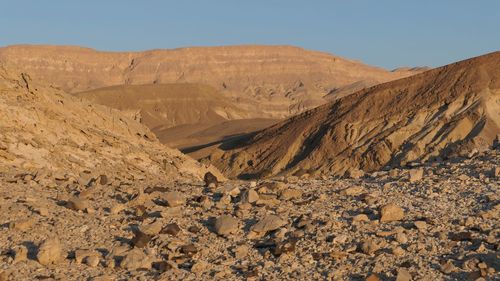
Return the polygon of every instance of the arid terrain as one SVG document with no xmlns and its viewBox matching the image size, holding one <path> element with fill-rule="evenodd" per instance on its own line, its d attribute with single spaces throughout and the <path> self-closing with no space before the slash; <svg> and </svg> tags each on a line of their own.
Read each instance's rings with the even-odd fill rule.
<svg viewBox="0 0 500 281">
<path fill-rule="evenodd" d="M 410 163 L 445 159 L 449 156 L 489 148 L 500 140 L 500 51 L 431 70 L 406 78 L 378 85 L 342 98 L 295 116 L 273 126 L 239 140 L 224 143 L 208 157 L 221 171 L 232 177 L 262 177 L 283 174 L 329 174 L 340 175 L 357 170 L 372 172 L 384 168 L 403 166 Z"/>
<path fill-rule="evenodd" d="M 25 70 L 35 80 L 44 82 L 67 92 L 90 98 L 95 103 L 140 114 L 148 127 L 167 145 L 183 149 L 223 140 L 231 136 L 245 134 L 254 129 L 263 129 L 274 122 L 320 105 L 336 97 L 345 96 L 369 86 L 411 75 L 426 70 L 421 68 L 401 68 L 393 72 L 329 54 L 288 46 L 237 46 L 184 48 L 172 50 L 155 50 L 140 52 L 101 52 L 86 48 L 66 46 L 18 45 L 0 48 L 0 60 L 6 67 Z M 220 124 L 222 120 L 230 129 L 227 136 L 209 128 Z M 234 123 L 226 121 L 239 120 Z"/>
<path fill-rule="evenodd" d="M 324 53 L 292 47 L 245 46 L 156 50 L 132 53 L 108 53 L 80 47 L 24 46 L 0 47 L 0 280 L 388 280 L 499 280 L 500 230 L 500 52 L 492 53 L 437 68 L 401 68 L 389 71 Z"/>
</svg>

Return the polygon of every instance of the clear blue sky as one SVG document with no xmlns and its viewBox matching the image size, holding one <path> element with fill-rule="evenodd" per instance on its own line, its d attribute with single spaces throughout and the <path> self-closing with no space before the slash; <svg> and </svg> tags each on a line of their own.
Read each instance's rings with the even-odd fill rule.
<svg viewBox="0 0 500 281">
<path fill-rule="evenodd" d="M 193 1 L 185 0 L 167 1 L 145 0 L 83 0 L 79 1 L 63 0 L 0 0 L 0 46 L 22 43 L 80 45 L 102 50 L 141 50 L 157 48 L 174 48 L 188 46 L 208 46 L 246 44 L 297 45 L 305 48 L 324 51 L 388 68 L 423 65 L 436 66 L 500 49 L 500 0 L 359 0 L 331 1 L 217 0 Z"/>
</svg>

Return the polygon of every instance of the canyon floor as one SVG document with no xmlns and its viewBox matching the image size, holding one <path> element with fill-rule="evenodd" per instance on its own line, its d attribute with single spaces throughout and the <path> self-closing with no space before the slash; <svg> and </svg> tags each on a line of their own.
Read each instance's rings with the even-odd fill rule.
<svg viewBox="0 0 500 281">
<path fill-rule="evenodd" d="M 0 223 L 0 280 L 353 280 L 499 280 L 499 204 L 500 151 L 496 149 L 445 162 L 425 163 L 414 167 L 356 175 L 352 178 L 336 178 L 310 179 L 291 176 L 251 182 L 233 181 L 208 185 L 201 181 L 189 180 L 166 183 L 147 176 L 139 180 L 94 171 L 75 177 L 47 172 L 4 168 L 0 173 Z"/>
</svg>

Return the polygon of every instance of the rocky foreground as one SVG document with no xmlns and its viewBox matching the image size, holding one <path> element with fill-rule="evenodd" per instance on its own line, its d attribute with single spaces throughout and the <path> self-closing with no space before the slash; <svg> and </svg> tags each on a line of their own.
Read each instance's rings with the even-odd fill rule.
<svg viewBox="0 0 500 281">
<path fill-rule="evenodd" d="M 6 169 L 0 171 L 0 280 L 305 280 L 499 280 L 499 204 L 500 150 L 492 150 L 467 158 L 456 158 L 447 163 L 433 163 L 406 169 L 395 169 L 347 179 L 329 178 L 318 180 L 290 177 L 258 182 L 230 181 L 216 184 L 208 178 L 208 183 L 188 181 L 167 184 L 151 178 L 131 180 L 125 175 L 89 171 L 75 176 L 53 174 L 39 170 L 30 172 Z"/>
</svg>

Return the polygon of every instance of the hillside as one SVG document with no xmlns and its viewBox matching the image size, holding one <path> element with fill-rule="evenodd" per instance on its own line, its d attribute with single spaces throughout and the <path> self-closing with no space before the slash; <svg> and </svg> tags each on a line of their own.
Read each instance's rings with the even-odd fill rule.
<svg viewBox="0 0 500 281">
<path fill-rule="evenodd" d="M 127 112 L 136 117 L 144 124 L 153 130 L 157 127 L 173 127 L 178 125 L 204 123 L 212 124 L 228 120 L 248 118 L 250 114 L 239 108 L 221 95 L 213 87 L 200 84 L 179 83 L 177 84 L 124 85 L 107 87 L 76 94 L 76 96 L 85 98 L 94 103 L 103 105 L 121 110 Z"/>
<path fill-rule="evenodd" d="M 370 84 L 384 82 L 414 74 L 414 71 L 405 70 L 393 72 L 325 53 L 287 46 L 241 46 L 185 48 L 168 50 L 153 50 L 141 52 L 103 52 L 81 47 L 59 46 L 18 45 L 0 48 L 0 62 L 10 67 L 22 69 L 35 80 L 44 81 L 71 93 L 86 91 L 109 86 L 135 84 L 198 83 L 210 85 L 245 111 L 257 114 L 262 118 L 280 118 L 287 117 L 325 103 L 324 96 L 335 89 L 362 81 L 370 81 Z"/>
<path fill-rule="evenodd" d="M 138 178 L 153 177 L 171 181 L 186 178 L 201 178 L 207 169 L 178 151 L 163 146 L 145 126 L 125 116 L 119 111 L 80 100 L 62 91 L 33 79 L 27 74 L 0 65 L 0 136 L 0 171 L 14 169 L 31 172 L 36 171 L 40 176 L 77 177 L 83 173 L 104 173 L 111 177 L 122 175 L 128 178 Z"/>
<path fill-rule="evenodd" d="M 273 175 L 281 173 L 307 173 L 315 175 L 324 173 L 341 175 L 347 171 L 359 169 L 366 171 L 373 171 L 389 166 L 398 166 L 410 163 L 443 158 L 454 155 L 488 147 L 498 140 L 500 129 L 500 51 L 435 69 L 407 78 L 378 85 L 303 113 L 250 136 L 236 143 L 225 143 L 210 156 L 210 160 L 226 174 L 233 177 L 253 177 Z"/>
</svg>

